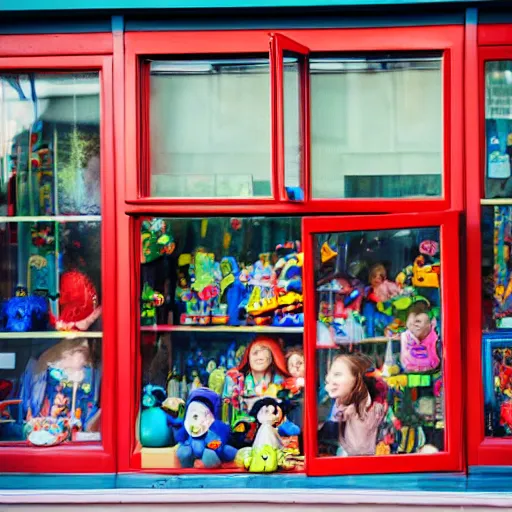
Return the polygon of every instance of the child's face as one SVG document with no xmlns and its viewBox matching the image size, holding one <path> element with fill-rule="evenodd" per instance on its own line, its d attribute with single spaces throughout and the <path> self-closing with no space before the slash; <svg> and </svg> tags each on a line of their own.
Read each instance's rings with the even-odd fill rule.
<svg viewBox="0 0 512 512">
<path fill-rule="evenodd" d="M 304 357 L 300 354 L 292 354 L 288 360 L 288 370 L 290 374 L 294 377 L 304 377 Z"/>
<path fill-rule="evenodd" d="M 374 288 L 378 286 L 384 282 L 387 278 L 387 274 L 385 268 L 382 266 L 376 266 L 372 271 L 370 277 L 370 285 Z"/>
<path fill-rule="evenodd" d="M 326 377 L 326 383 L 325 388 L 330 398 L 337 399 L 346 400 L 354 388 L 356 382 L 356 378 L 352 373 L 349 364 L 342 357 L 334 361 Z"/>
<path fill-rule="evenodd" d="M 412 313 L 407 317 L 406 327 L 417 339 L 421 341 L 427 337 L 431 330 L 431 322 L 429 316 L 425 313 L 420 313 L 418 314 Z"/>
</svg>

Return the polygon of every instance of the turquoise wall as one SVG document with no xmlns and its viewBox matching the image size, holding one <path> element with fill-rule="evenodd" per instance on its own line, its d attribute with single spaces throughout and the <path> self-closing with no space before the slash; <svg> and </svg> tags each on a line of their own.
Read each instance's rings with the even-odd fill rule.
<svg viewBox="0 0 512 512">
<path fill-rule="evenodd" d="M 447 3 L 447 0 L 15 0 L 0 0 L 0 11 L 69 11 L 77 9 L 86 10 L 142 9 L 177 9 L 232 8 L 284 7 L 293 8 L 318 7 L 349 6 L 428 4 L 436 4 Z M 477 0 L 450 0 L 450 3 L 472 3 Z"/>
</svg>

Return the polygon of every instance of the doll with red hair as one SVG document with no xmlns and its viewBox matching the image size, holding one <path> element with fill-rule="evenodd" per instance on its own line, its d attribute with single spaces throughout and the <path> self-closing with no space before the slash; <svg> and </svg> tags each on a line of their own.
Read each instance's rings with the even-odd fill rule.
<svg viewBox="0 0 512 512">
<path fill-rule="evenodd" d="M 233 387 L 237 387 L 236 391 L 243 400 L 248 403 L 246 407 L 250 408 L 254 399 L 263 396 L 272 396 L 276 397 L 278 392 L 283 388 L 283 384 L 286 378 L 290 377 L 284 354 L 278 341 L 267 336 L 259 335 L 251 342 L 247 348 L 238 367 L 228 370 L 224 391 L 224 397 L 233 397 Z"/>
<path fill-rule="evenodd" d="M 261 334 L 255 338 L 246 349 L 241 361 L 237 367 L 227 371 L 223 395 L 224 399 L 230 401 L 235 410 L 233 418 L 236 424 L 236 419 L 248 414 L 252 407 L 261 397 L 269 396 L 277 399 L 278 394 L 284 387 L 285 381 L 291 377 L 287 367 L 286 359 L 280 344 L 277 340 Z M 300 427 L 287 419 L 279 427 L 279 434 L 283 436 L 294 436 L 300 434 Z"/>
</svg>

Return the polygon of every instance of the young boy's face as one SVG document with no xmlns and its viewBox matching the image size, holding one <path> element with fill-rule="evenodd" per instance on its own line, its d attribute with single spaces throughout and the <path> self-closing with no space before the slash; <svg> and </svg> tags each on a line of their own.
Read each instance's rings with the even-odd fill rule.
<svg viewBox="0 0 512 512">
<path fill-rule="evenodd" d="M 407 319 L 406 326 L 407 328 L 417 339 L 421 341 L 427 337 L 431 330 L 431 322 L 429 316 L 425 313 L 410 313 Z"/>
</svg>

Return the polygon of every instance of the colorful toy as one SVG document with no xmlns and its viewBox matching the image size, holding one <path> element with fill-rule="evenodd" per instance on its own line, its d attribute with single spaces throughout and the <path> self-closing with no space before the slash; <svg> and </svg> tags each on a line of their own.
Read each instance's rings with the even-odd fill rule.
<svg viewBox="0 0 512 512">
<path fill-rule="evenodd" d="M 438 336 L 435 329 L 436 321 L 432 316 L 427 305 L 422 302 L 418 302 L 409 309 L 406 325 L 407 329 L 401 336 L 401 347 L 400 360 L 403 367 L 406 372 L 413 372 L 420 373 L 433 371 L 439 366 L 440 360 L 437 351 Z"/>
<path fill-rule="evenodd" d="M 168 424 L 168 417 L 165 411 L 161 407 L 164 402 L 166 394 L 164 389 L 158 386 L 147 385 L 144 389 L 144 393 L 142 403 L 144 409 L 141 413 L 140 420 L 140 432 L 139 436 L 141 445 L 147 447 L 160 447 L 171 446 L 173 441 L 171 428 Z"/>
<path fill-rule="evenodd" d="M 141 298 L 141 325 L 145 326 L 152 325 L 157 324 L 156 309 L 164 304 L 164 298 L 162 294 L 157 292 L 150 287 L 148 283 L 144 283 Z"/>
<path fill-rule="evenodd" d="M 175 243 L 168 226 L 166 222 L 160 218 L 156 218 L 151 220 L 143 221 L 141 228 L 141 245 L 142 249 L 141 254 L 141 263 L 143 264 L 152 262 L 164 255 L 169 255 L 173 253 L 175 248 Z"/>
<path fill-rule="evenodd" d="M 91 280 L 83 273 L 77 270 L 71 270 L 62 274 L 60 282 L 60 291 L 59 304 L 60 314 L 56 322 L 56 326 L 57 330 L 69 331 L 73 330 L 86 331 L 100 317 L 102 309 L 99 303 L 98 294 Z"/>
<path fill-rule="evenodd" d="M 2 323 L 1 323 L 3 330 L 14 332 L 43 331 L 47 329 L 49 318 L 48 304 L 45 298 L 38 296 L 29 296 L 25 295 L 11 298 L 2 305 L 1 315 Z"/>
<path fill-rule="evenodd" d="M 177 432 L 178 448 L 176 453 L 182 468 L 193 468 L 196 460 L 200 460 L 206 468 L 220 467 L 223 462 L 229 462 L 235 459 L 237 450 L 228 444 L 230 431 L 227 425 L 219 421 L 220 409 L 220 397 L 214 392 L 207 388 L 200 388 L 193 391 L 187 399 L 184 426 Z"/>
</svg>

